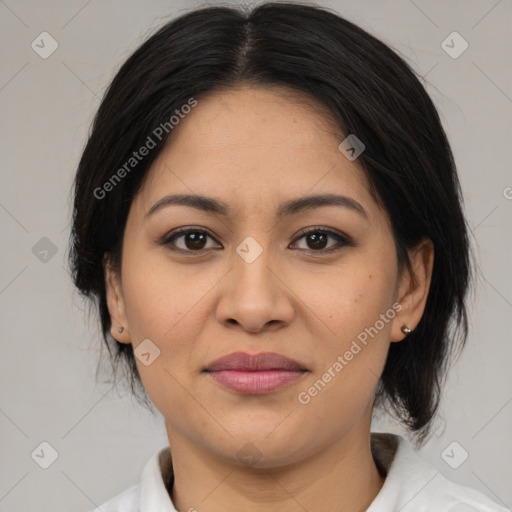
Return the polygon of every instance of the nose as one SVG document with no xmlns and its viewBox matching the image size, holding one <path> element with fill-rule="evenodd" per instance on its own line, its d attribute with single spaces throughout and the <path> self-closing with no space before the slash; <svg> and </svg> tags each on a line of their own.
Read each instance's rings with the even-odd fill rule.
<svg viewBox="0 0 512 512">
<path fill-rule="evenodd" d="M 277 266 L 271 257 L 270 250 L 264 248 L 255 259 L 246 257 L 243 250 L 247 247 L 239 247 L 239 253 L 234 254 L 232 269 L 222 282 L 221 295 L 217 308 L 217 318 L 225 327 L 232 328 L 236 327 L 247 332 L 256 333 L 265 330 L 275 331 L 287 325 L 292 321 L 295 311 L 292 292 L 282 269 Z M 249 244 L 249 250 L 255 250 Z"/>
</svg>

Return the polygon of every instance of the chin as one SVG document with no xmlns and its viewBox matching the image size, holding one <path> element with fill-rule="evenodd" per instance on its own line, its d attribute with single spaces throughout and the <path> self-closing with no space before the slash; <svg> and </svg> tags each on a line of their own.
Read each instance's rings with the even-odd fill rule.
<svg viewBox="0 0 512 512">
<path fill-rule="evenodd" d="M 278 422 L 264 420 L 234 425 L 223 424 L 230 433 L 237 432 L 232 437 L 227 434 L 223 436 L 221 440 L 211 440 L 208 444 L 211 450 L 231 462 L 245 467 L 264 468 L 280 467 L 295 463 L 311 454 L 314 450 L 312 439 L 318 440 L 314 433 L 309 434 L 302 429 L 289 425 L 285 426 L 282 416 Z"/>
</svg>

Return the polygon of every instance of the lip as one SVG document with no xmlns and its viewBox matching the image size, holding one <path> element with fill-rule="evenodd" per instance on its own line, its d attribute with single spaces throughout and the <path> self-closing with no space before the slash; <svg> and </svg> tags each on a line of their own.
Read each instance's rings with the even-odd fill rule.
<svg viewBox="0 0 512 512">
<path fill-rule="evenodd" d="M 214 361 L 204 371 L 220 384 L 238 393 L 256 395 L 272 392 L 290 384 L 304 375 L 309 370 L 296 361 L 279 354 L 271 352 L 265 352 L 257 354 L 251 354 L 243 352 L 235 352 Z"/>
</svg>

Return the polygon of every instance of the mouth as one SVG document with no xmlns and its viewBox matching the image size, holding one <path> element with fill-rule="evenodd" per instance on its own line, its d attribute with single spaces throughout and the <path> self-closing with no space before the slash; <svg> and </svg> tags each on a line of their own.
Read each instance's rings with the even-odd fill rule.
<svg viewBox="0 0 512 512">
<path fill-rule="evenodd" d="M 306 367 L 291 359 L 276 353 L 268 352 L 253 355 L 243 352 L 236 352 L 216 360 L 203 370 L 207 374 L 218 383 L 231 390 L 243 394 L 256 395 L 268 393 L 282 388 L 296 381 L 309 371 Z"/>
</svg>

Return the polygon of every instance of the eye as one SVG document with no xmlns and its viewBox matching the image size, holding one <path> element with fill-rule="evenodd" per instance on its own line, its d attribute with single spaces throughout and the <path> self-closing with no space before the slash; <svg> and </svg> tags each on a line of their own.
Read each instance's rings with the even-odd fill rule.
<svg viewBox="0 0 512 512">
<path fill-rule="evenodd" d="M 204 250 L 213 248 L 207 246 L 208 238 L 215 240 L 208 232 L 202 229 L 194 228 L 181 228 L 167 235 L 160 241 L 161 245 L 168 246 L 171 250 L 184 253 L 199 253 Z M 298 249 L 320 253 L 330 253 L 340 249 L 343 246 L 349 246 L 354 245 L 348 237 L 324 228 L 314 227 L 304 232 L 294 241 L 292 245 L 303 239 L 309 247 Z M 326 248 L 329 239 L 333 239 L 336 243 Z M 178 245 L 177 241 L 181 241 L 181 246 Z"/>
<path fill-rule="evenodd" d="M 171 246 L 170 249 L 182 252 L 199 252 L 205 249 L 212 248 L 205 246 L 208 238 L 214 239 L 206 230 L 188 228 L 182 228 L 164 237 L 160 243 L 166 246 Z M 184 246 L 177 248 L 176 241 L 182 239 Z"/>
<path fill-rule="evenodd" d="M 314 227 L 302 233 L 295 241 L 303 239 L 309 247 L 307 247 L 303 250 L 312 250 L 313 252 L 324 253 L 330 253 L 340 249 L 342 246 L 353 245 L 351 241 L 348 237 L 324 228 Z M 338 243 L 325 248 L 329 238 L 333 239 Z"/>
</svg>

